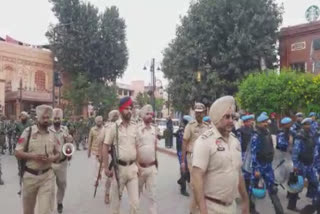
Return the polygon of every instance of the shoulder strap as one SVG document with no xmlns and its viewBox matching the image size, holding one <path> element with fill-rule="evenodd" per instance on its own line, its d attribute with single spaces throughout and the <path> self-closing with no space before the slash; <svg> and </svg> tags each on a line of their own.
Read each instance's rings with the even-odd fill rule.
<svg viewBox="0 0 320 214">
<path fill-rule="evenodd" d="M 117 123 L 115 123 L 116 127 L 116 146 L 118 158 L 119 158 L 119 131 L 118 130 L 119 128 Z"/>
<path fill-rule="evenodd" d="M 29 144 L 32 131 L 32 126 L 30 126 L 27 140 L 26 147 L 24 148 L 24 152 L 28 152 L 29 148 Z"/>
</svg>

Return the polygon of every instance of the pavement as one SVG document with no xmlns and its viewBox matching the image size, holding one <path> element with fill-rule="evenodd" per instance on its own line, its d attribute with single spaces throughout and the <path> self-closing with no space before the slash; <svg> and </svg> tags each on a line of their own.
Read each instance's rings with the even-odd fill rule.
<svg viewBox="0 0 320 214">
<path fill-rule="evenodd" d="M 68 170 L 68 185 L 64 203 L 64 214 L 97 214 L 110 213 L 109 205 L 104 205 L 104 190 L 102 184 L 98 189 L 96 198 L 93 198 L 94 189 L 93 184 L 94 177 L 93 172 L 93 168 L 90 160 L 88 159 L 85 151 L 78 151 L 74 154 Z M 175 148 L 167 149 L 164 145 L 163 139 L 159 144 L 160 152 L 158 153 L 159 165 L 159 170 L 157 180 L 157 192 L 158 214 L 188 214 L 189 198 L 181 195 L 180 196 L 179 187 L 176 182 L 179 177 L 179 168 L 178 161 L 175 155 Z M 3 174 L 3 178 L 5 182 L 5 186 L 0 186 L 0 214 L 18 214 L 22 213 L 21 198 L 16 194 L 19 190 L 17 171 L 17 164 L 14 156 L 2 155 L 1 159 Z M 264 199 L 256 202 L 258 211 L 262 214 L 274 214 L 274 209 L 268 196 Z M 126 190 L 123 195 L 121 210 L 122 214 L 129 214 L 129 205 Z M 279 188 L 279 198 L 285 208 L 287 204 L 286 195 L 286 191 Z M 298 208 L 301 208 L 311 200 L 305 198 L 304 193 L 300 195 L 301 199 L 298 203 Z M 141 201 L 141 213 L 148 213 L 145 198 L 143 195 Z M 294 212 L 287 211 L 284 213 L 293 214 Z"/>
</svg>

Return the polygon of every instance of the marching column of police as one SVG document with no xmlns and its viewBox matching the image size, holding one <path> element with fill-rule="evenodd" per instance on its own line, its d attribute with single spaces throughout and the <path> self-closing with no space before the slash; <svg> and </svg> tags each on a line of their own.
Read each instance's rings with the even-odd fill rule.
<svg viewBox="0 0 320 214">
<path fill-rule="evenodd" d="M 275 113 L 270 113 L 270 119 L 266 112 L 262 112 L 257 118 L 252 114 L 241 112 L 235 113 L 235 99 L 229 95 L 216 100 L 212 105 L 208 117 L 206 107 L 200 103 L 194 105 L 195 119 L 188 115 L 183 116 L 179 130 L 175 133 L 177 153 L 181 176 L 177 183 L 181 186 L 181 194 L 188 197 L 187 187 L 189 182 L 190 200 L 190 213 L 213 214 L 213 213 L 234 214 L 239 206 L 243 213 L 259 214 L 254 202 L 264 198 L 267 192 L 273 205 L 276 214 L 284 213 L 283 204 L 278 197 L 278 188 L 284 188 L 287 192 L 287 209 L 300 213 L 320 213 L 320 130 L 316 113 L 312 112 L 305 119 L 303 113 L 298 112 L 293 119 L 289 117 L 280 118 L 278 126 Z M 156 178 L 158 169 L 157 150 L 158 141 L 161 137 L 157 127 L 153 125 L 153 110 L 151 105 L 143 106 L 138 113 L 140 117 L 134 118 L 132 113 L 133 103 L 130 97 L 125 97 L 120 100 L 119 109 L 111 111 L 108 115 L 108 121 L 103 124 L 103 117 L 97 116 L 93 122 L 91 117 L 87 122 L 82 118 L 67 121 L 63 119 L 62 110 L 45 105 L 38 106 L 32 118 L 25 112 L 21 112 L 20 121 L 8 120 L 2 116 L 0 122 L 0 151 L 2 155 L 7 151 L 17 157 L 22 192 L 23 214 L 34 214 L 36 207 L 39 214 L 53 213 L 56 205 L 59 213 L 63 213 L 63 201 L 67 184 L 68 163 L 71 159 L 72 151 L 68 153 L 65 144 L 76 144 L 70 149 L 87 149 L 94 171 L 93 179 L 95 194 L 101 179 L 105 188 L 105 203 L 110 205 L 112 214 L 119 214 L 123 190 L 126 186 L 130 205 L 130 213 L 140 213 L 139 201 L 144 195 L 148 202 L 148 213 L 157 214 L 156 189 Z M 307 180 L 307 190 L 306 197 L 311 200 L 301 211 L 297 207 L 299 196 L 305 186 Z M 0 158 L 0 185 L 4 185 L 2 175 Z"/>
</svg>

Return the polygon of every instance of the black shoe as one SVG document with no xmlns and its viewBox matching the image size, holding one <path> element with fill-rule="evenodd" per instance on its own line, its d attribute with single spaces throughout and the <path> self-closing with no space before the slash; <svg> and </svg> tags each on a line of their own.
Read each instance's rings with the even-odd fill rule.
<svg viewBox="0 0 320 214">
<path fill-rule="evenodd" d="M 182 191 L 181 189 L 181 194 L 184 196 L 189 197 L 190 196 L 188 192 L 186 191 Z"/>
<path fill-rule="evenodd" d="M 0 185 L 4 185 L 4 181 L 0 178 Z"/>
<path fill-rule="evenodd" d="M 58 204 L 57 209 L 58 213 L 62 213 L 63 209 L 63 204 Z"/>
</svg>

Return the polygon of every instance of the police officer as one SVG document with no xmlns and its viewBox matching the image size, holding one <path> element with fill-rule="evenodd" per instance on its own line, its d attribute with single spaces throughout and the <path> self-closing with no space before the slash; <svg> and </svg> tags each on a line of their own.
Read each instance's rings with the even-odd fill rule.
<svg viewBox="0 0 320 214">
<path fill-rule="evenodd" d="M 236 135 L 238 139 L 240 141 L 241 149 L 242 159 L 244 162 L 245 156 L 247 153 L 248 145 L 250 144 L 251 138 L 254 132 L 253 125 L 254 119 L 254 115 L 245 115 L 240 118 L 243 122 L 243 126 L 236 130 Z M 243 169 L 244 170 L 242 170 L 245 181 L 246 187 L 247 192 L 249 192 L 250 183 L 251 177 L 251 173 Z M 249 197 L 250 201 L 250 212 L 251 214 L 258 213 L 255 208 L 255 205 L 251 197 Z"/>
<path fill-rule="evenodd" d="M 251 139 L 251 144 L 252 166 L 252 172 L 250 188 L 251 190 L 259 180 L 261 177 L 265 181 L 266 187 L 269 193 L 269 196 L 274 206 L 276 214 L 284 214 L 283 209 L 279 199 L 277 195 L 277 188 L 275 182 L 274 172 L 272 167 L 272 163 L 274 156 L 274 149 L 272 140 L 271 135 L 268 129 L 268 123 L 269 117 L 265 114 L 262 113 L 257 119 L 257 129 L 253 135 Z"/>
<path fill-rule="evenodd" d="M 311 112 L 309 115 L 309 118 L 313 119 L 312 120 L 311 126 L 310 129 L 312 135 L 315 136 L 317 133 L 319 129 L 319 125 L 317 121 L 317 116 L 315 112 Z"/>
<path fill-rule="evenodd" d="M 17 142 L 23 132 L 25 128 L 29 127 L 31 124 L 31 122 L 29 120 L 29 116 L 27 112 L 23 111 L 21 112 L 19 117 L 20 121 L 16 123 L 15 130 L 15 134 L 16 140 Z"/>
<path fill-rule="evenodd" d="M 57 140 L 58 144 L 60 148 L 59 149 L 61 155 L 58 161 L 52 164 L 53 171 L 56 177 L 57 193 L 56 197 L 57 203 L 57 211 L 62 214 L 63 208 L 63 201 L 67 184 L 67 171 L 68 163 L 67 159 L 68 159 L 62 152 L 62 148 L 65 143 L 70 143 L 72 142 L 72 138 L 69 134 L 68 129 L 66 126 L 62 126 L 61 123 L 63 119 L 63 113 L 62 109 L 58 108 L 54 108 L 56 109 L 53 109 L 53 124 L 49 129 L 50 132 L 52 132 Z"/>
<path fill-rule="evenodd" d="M 296 122 L 290 127 L 290 134 L 291 134 L 293 138 L 295 138 L 298 132 L 302 128 L 302 124 L 301 123 L 303 119 L 304 116 L 303 113 L 299 112 L 295 114 L 296 118 Z"/>
<path fill-rule="evenodd" d="M 186 166 L 187 162 L 186 157 L 182 162 L 182 149 L 184 130 L 185 128 L 188 123 L 194 119 L 191 116 L 187 115 L 184 116 L 183 117 L 182 123 L 180 126 L 177 132 L 176 134 L 175 132 L 176 140 L 176 145 L 177 155 L 179 163 L 180 173 L 180 177 L 178 181 L 177 182 L 180 186 L 180 193 L 185 196 L 189 196 L 189 194 L 186 189 L 186 182 L 189 181 L 190 181 L 190 175 L 188 167 L 187 169 L 186 167 L 185 172 L 182 172 L 181 167 L 181 163 L 184 162 Z"/>
<path fill-rule="evenodd" d="M 195 116 L 196 120 L 194 120 L 188 123 L 185 129 L 183 138 L 182 155 L 182 160 L 184 160 L 186 156 L 187 160 L 188 167 L 190 174 L 192 171 L 192 157 L 193 149 L 195 142 L 200 135 L 210 128 L 210 124 L 203 122 L 203 117 L 204 117 L 206 113 L 206 109 L 203 103 L 196 103 L 194 108 L 195 112 Z M 191 197 L 190 212 L 191 213 L 193 214 L 197 212 L 196 203 L 193 196 Z M 182 162 L 181 165 L 182 171 L 184 172 L 186 171 L 186 167 L 184 162 Z M 192 178 L 191 181 L 192 183 Z"/>
<path fill-rule="evenodd" d="M 315 146 L 319 143 L 314 138 L 311 130 L 311 126 L 313 121 L 311 118 L 305 118 L 302 122 L 302 129 L 298 133 L 294 141 L 294 145 L 292 153 L 292 158 L 294 167 L 294 171 L 303 176 L 303 177 L 308 179 L 308 189 L 306 197 L 313 199 L 313 206 L 320 208 L 319 194 L 318 189 L 319 183 L 317 179 L 315 166 L 314 162 L 316 154 Z M 295 208 L 296 203 L 298 199 L 298 194 L 291 194 L 289 201 L 290 208 Z M 308 212 L 311 213 L 313 212 Z"/>
<path fill-rule="evenodd" d="M 102 143 L 97 140 L 99 140 L 99 136 L 104 132 L 103 121 L 103 117 L 101 116 L 97 116 L 95 119 L 95 126 L 91 128 L 89 135 L 88 144 L 88 158 L 91 158 L 94 171 L 93 179 L 94 181 L 95 182 L 99 173 L 100 165 L 102 161 L 101 153 L 102 147 Z M 92 159 L 91 157 L 92 154 Z"/>
<path fill-rule="evenodd" d="M 233 121 L 232 116 L 235 109 L 235 101 L 233 97 L 229 96 L 225 96 L 216 100 L 212 105 L 210 109 L 210 116 L 214 126 L 210 129 L 202 134 L 196 141 L 193 152 L 193 168 L 191 173 L 192 177 L 195 197 L 200 209 L 200 213 L 205 214 L 214 214 L 218 213 L 231 214 L 236 213 L 236 208 L 235 199 L 238 195 L 238 191 L 240 193 L 242 200 L 241 209 L 242 207 L 242 213 L 247 214 L 249 213 L 249 203 L 244 180 L 241 171 L 241 167 L 242 163 L 241 158 L 241 149 L 240 144 L 236 137 L 231 132 L 233 128 Z"/>
<path fill-rule="evenodd" d="M 105 134 L 114 122 L 116 122 L 119 118 L 119 111 L 117 110 L 113 110 L 109 112 L 108 116 L 108 120 L 105 125 L 104 128 L 105 129 L 103 133 L 102 134 L 102 140 L 101 142 L 103 143 L 105 138 Z M 106 176 L 105 193 L 105 203 L 108 204 L 110 203 L 110 190 L 112 178 Z M 103 156 L 102 153 L 102 149 L 101 152 L 101 157 Z"/>
<path fill-rule="evenodd" d="M 156 127 L 152 126 L 153 110 L 151 105 L 146 105 L 141 108 L 140 112 L 140 116 L 143 121 L 139 126 L 138 131 L 137 159 L 138 166 L 139 170 L 139 189 L 140 195 L 143 191 L 143 187 L 146 187 L 148 203 L 148 213 L 153 214 L 157 214 L 156 191 L 156 179 L 158 163 L 157 160 L 157 149 L 158 135 Z"/>
<path fill-rule="evenodd" d="M 52 168 L 52 163 L 58 160 L 60 156 L 59 147 L 57 141 L 54 136 L 53 133 L 48 130 L 49 125 L 52 118 L 52 107 L 45 105 L 41 105 L 36 107 L 36 112 L 38 120 L 37 124 L 25 130 L 18 141 L 15 154 L 18 159 L 26 160 L 25 172 L 23 178 L 22 192 L 23 208 L 24 214 L 34 214 L 36 205 L 38 209 L 38 214 L 48 214 L 52 212 L 52 203 L 54 202 L 55 178 Z"/>
<path fill-rule="evenodd" d="M 292 143 L 292 139 L 290 133 L 291 122 L 292 122 L 291 118 L 287 117 L 286 117 L 282 119 L 280 123 L 281 124 L 281 128 L 278 133 L 277 136 L 277 141 L 276 148 L 282 152 L 288 152 L 289 147 Z"/>
<path fill-rule="evenodd" d="M 138 172 L 138 168 L 136 164 L 137 151 L 138 127 L 136 123 L 131 120 L 132 101 L 130 97 L 125 97 L 120 100 L 119 109 L 121 116 L 119 120 L 114 123 L 106 133 L 103 148 L 103 152 L 105 172 L 106 176 L 110 177 L 113 176 L 111 187 L 111 210 L 112 214 L 116 214 L 120 213 L 120 204 L 123 188 L 126 187 L 128 193 L 130 205 L 130 213 L 134 214 L 139 212 L 139 205 Z M 118 164 L 119 168 L 118 175 L 114 175 L 115 170 L 111 171 L 109 168 L 109 157 L 108 152 L 111 146 L 113 146 L 117 155 L 117 159 L 112 161 Z"/>
</svg>

